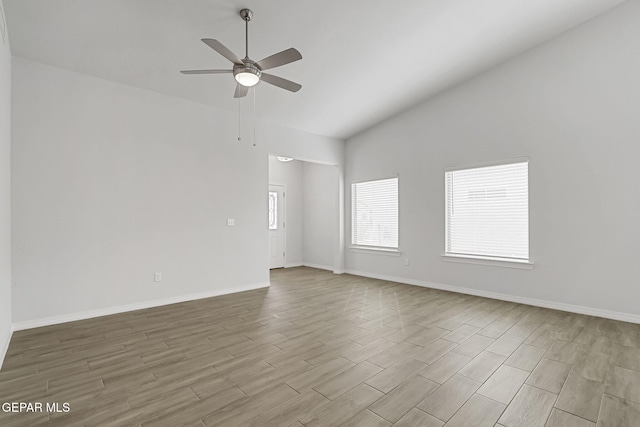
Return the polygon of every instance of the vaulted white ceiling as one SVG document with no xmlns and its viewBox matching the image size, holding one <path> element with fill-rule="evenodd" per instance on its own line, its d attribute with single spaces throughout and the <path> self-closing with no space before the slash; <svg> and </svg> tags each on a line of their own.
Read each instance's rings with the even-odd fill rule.
<svg viewBox="0 0 640 427">
<path fill-rule="evenodd" d="M 301 83 L 304 87 L 297 93 L 291 93 L 260 82 L 257 88 L 256 107 L 259 118 L 315 133 L 341 138 L 346 138 L 432 95 L 452 86 L 599 14 L 619 4 L 625 0 L 462 0 L 346 1 L 268 0 L 4 0 L 13 55 L 226 109 L 238 109 L 233 94 L 235 83 L 231 74 L 184 76 L 178 70 L 205 68 L 230 68 L 230 63 L 199 40 L 203 38 L 217 38 L 239 56 L 244 56 L 244 24 L 237 12 L 246 6 L 255 12 L 250 27 L 250 56 L 256 60 L 294 46 L 302 53 L 304 60 L 275 69 L 271 73 Z"/>
</svg>

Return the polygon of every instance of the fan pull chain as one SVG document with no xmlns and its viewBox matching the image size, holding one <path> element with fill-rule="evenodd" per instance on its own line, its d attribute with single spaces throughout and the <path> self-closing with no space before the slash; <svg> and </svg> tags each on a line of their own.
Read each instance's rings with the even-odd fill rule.
<svg viewBox="0 0 640 427">
<path fill-rule="evenodd" d="M 256 89 L 254 86 L 253 91 L 253 146 L 256 147 Z M 241 98 L 238 98 L 238 135 L 237 140 L 238 142 L 242 141 L 241 134 Z"/>
</svg>

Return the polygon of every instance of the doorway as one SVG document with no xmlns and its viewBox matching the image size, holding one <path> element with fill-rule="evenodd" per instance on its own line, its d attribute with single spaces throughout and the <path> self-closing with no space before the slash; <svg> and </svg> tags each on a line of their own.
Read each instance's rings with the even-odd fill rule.
<svg viewBox="0 0 640 427">
<path fill-rule="evenodd" d="M 303 266 L 341 272 L 343 267 L 342 226 L 342 204 L 343 196 L 341 190 L 340 172 L 338 166 L 269 155 L 269 191 L 273 194 L 279 185 L 283 192 L 283 197 L 274 194 L 270 198 L 270 206 L 282 221 L 277 221 L 272 213 L 267 248 L 267 252 L 270 268 L 275 268 L 284 262 L 284 268 Z M 284 233 L 278 237 L 274 221 L 278 223 L 278 228 L 283 228 Z M 284 260 L 280 257 L 284 251 L 285 255 Z M 286 216 L 286 225 L 283 223 Z"/>
<path fill-rule="evenodd" d="M 285 243 L 286 241 L 285 226 L 286 225 L 284 216 L 285 208 L 285 190 L 283 185 L 269 185 L 269 194 L 268 211 L 269 219 L 268 223 L 269 227 L 270 268 L 271 269 L 285 267 L 286 252 Z"/>
</svg>

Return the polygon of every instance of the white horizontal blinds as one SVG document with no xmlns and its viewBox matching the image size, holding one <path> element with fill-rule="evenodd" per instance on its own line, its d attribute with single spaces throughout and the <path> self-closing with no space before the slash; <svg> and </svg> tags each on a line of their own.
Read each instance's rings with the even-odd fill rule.
<svg viewBox="0 0 640 427">
<path fill-rule="evenodd" d="M 395 178 L 353 183 L 352 188 L 352 244 L 357 245 L 387 248 L 398 248 L 398 177 Z"/>
<path fill-rule="evenodd" d="M 522 162 L 452 171 L 446 172 L 446 253 L 454 255 L 471 255 L 522 260 L 529 260 L 528 162 Z"/>
</svg>

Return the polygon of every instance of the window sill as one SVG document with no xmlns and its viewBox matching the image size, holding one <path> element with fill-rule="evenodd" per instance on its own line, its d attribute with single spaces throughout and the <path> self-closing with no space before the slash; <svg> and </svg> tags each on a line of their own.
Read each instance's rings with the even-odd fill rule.
<svg viewBox="0 0 640 427">
<path fill-rule="evenodd" d="M 509 260 L 486 257 L 477 257 L 457 255 L 442 254 L 441 257 L 443 261 L 450 262 L 466 263 L 471 264 L 493 266 L 529 270 L 533 269 L 534 264 L 530 261 L 523 261 Z"/>
<path fill-rule="evenodd" d="M 382 248 L 372 247 L 354 246 L 350 246 L 349 250 L 356 253 L 362 253 L 375 254 L 391 256 L 400 256 L 401 254 L 398 249 Z"/>
</svg>

